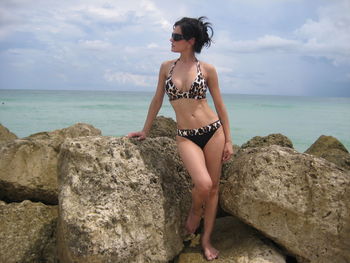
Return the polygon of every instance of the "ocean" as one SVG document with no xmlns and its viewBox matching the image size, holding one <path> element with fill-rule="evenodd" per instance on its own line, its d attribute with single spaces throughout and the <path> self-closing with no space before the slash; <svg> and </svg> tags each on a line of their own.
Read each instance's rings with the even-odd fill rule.
<svg viewBox="0 0 350 263">
<path fill-rule="evenodd" d="M 19 137 L 25 137 L 34 133 L 64 128 L 79 122 L 89 123 L 101 130 L 103 135 L 110 136 L 123 136 L 130 132 L 142 129 L 153 94 L 144 92 L 98 91 L 74 91 L 30 90 L 0 90 L 0 123 Z M 259 95 L 222 94 L 230 119 L 231 130 L 234 144 L 241 145 L 255 136 L 265 136 L 272 133 L 280 133 L 286 136 L 293 142 L 294 148 L 300 152 L 303 152 L 322 135 L 330 135 L 335 137 L 343 143 L 346 148 L 350 151 L 350 98 L 338 97 L 307 97 Z M 158 114 L 175 119 L 175 115 L 166 95 L 162 107 Z M 214 109 L 212 99 L 208 98 L 209 103 Z"/>
</svg>

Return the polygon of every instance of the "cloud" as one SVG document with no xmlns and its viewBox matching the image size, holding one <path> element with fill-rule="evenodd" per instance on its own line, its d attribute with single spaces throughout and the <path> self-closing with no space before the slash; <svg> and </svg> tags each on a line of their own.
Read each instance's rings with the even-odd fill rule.
<svg viewBox="0 0 350 263">
<path fill-rule="evenodd" d="M 105 41 L 99 40 L 80 40 L 79 42 L 82 47 L 93 50 L 103 51 L 112 47 L 113 45 L 110 43 Z"/>
<path fill-rule="evenodd" d="M 335 65 L 341 64 L 343 63 L 350 64 L 350 15 L 349 17 L 350 9 L 350 1 L 339 1 L 337 0 L 326 6 L 323 6 L 318 9 L 318 20 L 316 21 L 310 19 L 303 25 L 295 31 L 296 36 L 303 40 L 303 51 L 311 55 L 316 56 L 325 57 L 333 61 Z"/>
<path fill-rule="evenodd" d="M 317 12 L 318 16 L 316 20 L 309 19 L 300 27 L 294 30 L 293 34 L 289 38 L 285 38 L 275 35 L 265 35 L 254 40 L 232 40 L 228 32 L 219 32 L 219 36 L 217 42 L 221 47 L 232 52 L 241 53 L 283 52 L 305 56 L 322 57 L 330 60 L 334 65 L 343 64 L 350 64 L 350 1 L 339 1 L 337 0 L 328 5 L 320 7 Z"/>
<path fill-rule="evenodd" d="M 109 69 L 105 71 L 104 77 L 105 79 L 110 82 L 114 82 L 123 85 L 134 85 L 142 87 L 150 87 L 154 86 L 155 81 L 155 77 L 154 76 L 150 76 L 138 74 L 135 74 L 127 72 L 113 72 L 113 71 Z"/>
<path fill-rule="evenodd" d="M 253 52 L 272 51 L 289 51 L 297 49 L 301 44 L 299 41 L 286 39 L 282 38 L 278 36 L 270 35 L 266 35 L 255 40 L 237 41 L 232 41 L 225 39 L 221 39 L 216 42 L 220 41 L 222 46 L 229 50 L 233 52 L 243 53 L 247 52 L 249 53 Z"/>
<path fill-rule="evenodd" d="M 91 87 L 121 89 L 127 86 L 146 87 L 142 90 L 154 90 L 159 66 L 162 61 L 173 58 L 178 55 L 170 52 L 169 37 L 173 22 L 185 15 L 195 17 L 206 14 L 215 27 L 214 44 L 197 58 L 215 65 L 220 76 L 220 81 L 225 92 L 230 91 L 245 93 L 281 93 L 302 94 L 302 90 L 292 86 L 317 86 L 320 81 L 319 75 L 325 76 L 324 71 L 330 72 L 327 77 L 332 78 L 330 68 L 338 68 L 338 79 L 349 82 L 348 76 L 350 59 L 348 43 L 350 43 L 349 1 L 336 0 L 332 1 L 308 2 L 300 0 L 254 0 L 250 1 L 240 0 L 209 2 L 205 5 L 195 0 L 179 0 L 174 9 L 174 3 L 160 0 L 99 0 L 56 1 L 50 0 L 1 0 L 0 5 L 0 66 L 3 70 L 0 77 L 11 85 L 14 79 L 21 78 L 23 83 L 30 82 L 29 73 L 46 72 L 44 76 L 50 76 L 50 86 L 57 78 L 64 81 L 66 88 L 85 87 L 88 79 Z M 310 66 L 315 70 L 313 74 L 307 74 L 312 70 Z M 42 84 L 45 89 L 49 85 Z"/>
<path fill-rule="evenodd" d="M 159 48 L 159 45 L 156 43 L 151 43 L 147 45 L 147 48 L 151 49 L 158 48 Z"/>
</svg>

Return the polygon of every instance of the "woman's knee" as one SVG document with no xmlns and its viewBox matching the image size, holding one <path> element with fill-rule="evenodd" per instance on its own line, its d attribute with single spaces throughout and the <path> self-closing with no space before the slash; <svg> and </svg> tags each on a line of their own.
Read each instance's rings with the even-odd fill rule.
<svg viewBox="0 0 350 263">
<path fill-rule="evenodd" d="M 211 178 L 210 177 L 201 180 L 196 183 L 195 183 L 194 187 L 195 187 L 197 191 L 199 191 L 204 194 L 209 194 L 211 192 L 213 185 Z"/>
</svg>

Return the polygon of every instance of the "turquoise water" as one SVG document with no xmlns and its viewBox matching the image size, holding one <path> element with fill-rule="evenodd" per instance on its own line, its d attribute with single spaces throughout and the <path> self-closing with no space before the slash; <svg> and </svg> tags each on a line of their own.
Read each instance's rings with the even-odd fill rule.
<svg viewBox="0 0 350 263">
<path fill-rule="evenodd" d="M 137 92 L 101 91 L 61 91 L 29 90 L 0 90 L 0 122 L 19 137 L 24 137 L 37 132 L 54 130 L 66 127 L 78 122 L 83 122 L 91 124 L 102 131 L 103 135 L 114 136 L 122 136 L 131 131 L 140 130 L 143 126 L 149 104 L 153 94 Z M 282 96 L 252 95 L 222 94 L 230 117 L 232 136 L 235 144 L 240 145 L 255 136 L 265 136 L 272 133 L 282 133 L 291 139 L 296 149 L 301 152 L 305 151 L 320 135 L 331 135 L 337 138 L 350 150 L 350 98 L 300 97 Z M 171 117 L 175 119 L 175 115 L 166 97 L 159 115 Z M 213 106 L 212 102 L 209 98 L 209 103 Z"/>
</svg>

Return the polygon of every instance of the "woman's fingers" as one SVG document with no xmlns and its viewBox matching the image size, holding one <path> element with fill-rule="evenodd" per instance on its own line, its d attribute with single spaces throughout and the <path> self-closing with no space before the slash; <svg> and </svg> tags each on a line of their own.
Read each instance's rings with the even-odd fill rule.
<svg viewBox="0 0 350 263">
<path fill-rule="evenodd" d="M 231 157 L 233 153 L 233 151 L 229 149 L 224 149 L 223 153 L 223 157 L 222 160 L 225 161 L 229 160 Z"/>
<path fill-rule="evenodd" d="M 127 136 L 128 138 L 132 138 L 137 137 L 137 140 L 144 140 L 146 137 L 144 133 L 145 132 L 130 132 L 132 133 L 128 133 Z"/>
</svg>

